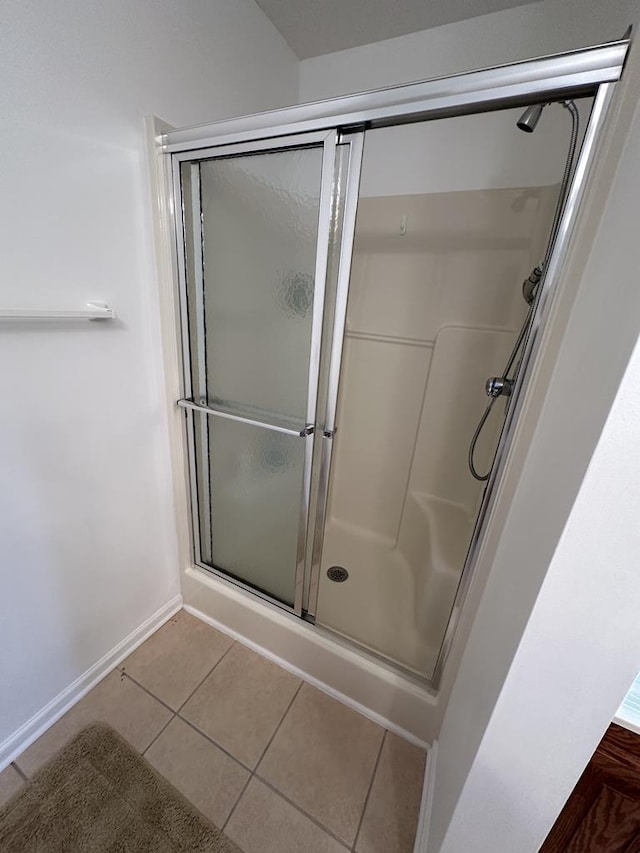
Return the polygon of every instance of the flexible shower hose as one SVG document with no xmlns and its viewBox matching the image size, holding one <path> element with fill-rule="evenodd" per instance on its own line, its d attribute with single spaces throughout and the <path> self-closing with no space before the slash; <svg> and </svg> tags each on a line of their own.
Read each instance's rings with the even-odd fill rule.
<svg viewBox="0 0 640 853">
<path fill-rule="evenodd" d="M 468 463 L 470 471 L 475 479 L 481 481 L 486 481 L 490 477 L 493 462 L 486 475 L 480 475 L 475 468 L 474 458 L 476 445 L 485 423 L 498 397 L 492 396 L 489 401 L 475 431 L 469 447 Z M 531 319 L 533 315 L 533 305 L 531 305 L 528 311 L 524 322 L 521 329 L 501 378 L 506 380 L 528 331 Z"/>
<path fill-rule="evenodd" d="M 544 258 L 540 266 L 543 273 L 545 272 L 552 252 L 559 228 L 563 208 L 574 163 L 579 129 L 579 114 L 575 103 L 570 100 L 560 102 L 570 112 L 572 123 L 571 134 L 563 176 Z M 521 358 L 514 372 L 514 378 L 509 382 L 508 375 L 511 371 L 523 343 L 527 336 L 534 314 L 534 309 L 537 301 L 536 294 L 531 301 L 530 306 L 515 344 L 506 366 L 502 374 L 501 379 L 513 386 L 518 376 Z M 469 448 L 468 463 L 471 474 L 477 480 L 482 482 L 488 480 L 492 472 L 495 453 L 487 473 L 483 475 L 478 473 L 474 461 L 476 445 L 493 407 L 498 397 L 491 396 L 472 438 Z M 539 285 L 536 293 L 540 292 Z"/>
</svg>

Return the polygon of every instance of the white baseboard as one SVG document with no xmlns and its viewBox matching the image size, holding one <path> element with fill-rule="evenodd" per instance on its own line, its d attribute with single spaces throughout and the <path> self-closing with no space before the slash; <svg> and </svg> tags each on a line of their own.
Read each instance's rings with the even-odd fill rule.
<svg viewBox="0 0 640 853">
<path fill-rule="evenodd" d="M 397 734 L 412 743 L 424 749 L 429 749 L 429 745 L 425 742 L 380 714 L 368 708 L 346 695 L 275 654 L 263 646 L 235 631 L 223 623 L 192 606 L 185 604 L 184 610 L 194 616 L 223 633 L 229 636 L 308 683 L 383 727 Z"/>
<path fill-rule="evenodd" d="M 146 620 L 97 662 L 4 741 L 0 745 L 0 771 L 14 760 L 99 682 L 111 672 L 124 659 L 182 607 L 182 596 L 178 594 Z"/>
<path fill-rule="evenodd" d="M 626 711 L 623 704 L 619 710 L 618 714 L 613 718 L 612 722 L 636 734 L 640 734 L 640 718 L 636 712 L 633 719 L 629 719 L 628 717 L 620 715 L 620 711 Z"/>
<path fill-rule="evenodd" d="M 429 835 L 435 780 L 435 775 L 438 747 L 438 741 L 434 740 L 428 752 L 427 756 L 422 794 L 420 811 L 413 853 L 428 853 L 429 849 Z"/>
</svg>

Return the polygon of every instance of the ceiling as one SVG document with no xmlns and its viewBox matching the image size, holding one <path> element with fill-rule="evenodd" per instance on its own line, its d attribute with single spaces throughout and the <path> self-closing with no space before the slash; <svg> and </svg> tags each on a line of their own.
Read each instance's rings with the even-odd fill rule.
<svg viewBox="0 0 640 853">
<path fill-rule="evenodd" d="M 255 0 L 281 33 L 297 56 L 302 59 L 374 42 L 513 7 L 525 5 L 532 0 Z"/>
</svg>

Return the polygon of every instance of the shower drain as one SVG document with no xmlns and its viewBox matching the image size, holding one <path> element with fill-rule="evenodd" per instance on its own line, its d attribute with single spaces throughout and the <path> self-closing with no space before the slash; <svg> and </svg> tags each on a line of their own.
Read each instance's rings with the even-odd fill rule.
<svg viewBox="0 0 640 853">
<path fill-rule="evenodd" d="M 344 567 L 340 566 L 331 566 L 327 571 L 327 575 L 329 579 L 335 582 L 343 582 L 347 580 L 349 576 L 348 571 Z"/>
</svg>

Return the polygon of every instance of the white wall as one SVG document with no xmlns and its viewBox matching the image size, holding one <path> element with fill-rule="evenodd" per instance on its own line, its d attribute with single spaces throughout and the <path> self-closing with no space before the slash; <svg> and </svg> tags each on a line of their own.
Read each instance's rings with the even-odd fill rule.
<svg viewBox="0 0 640 853">
<path fill-rule="evenodd" d="M 530 4 L 355 48 L 304 60 L 300 67 L 300 102 L 319 100 L 333 96 L 448 75 L 571 49 L 622 37 L 627 26 L 635 21 L 636 0 L 617 0 L 608 4 L 592 0 L 541 0 Z"/>
<path fill-rule="evenodd" d="M 120 319 L 112 324 L 3 325 L 0 331 L 1 472 L 0 743 L 179 591 L 159 329 L 143 151 L 143 116 L 153 112 L 177 126 L 279 106 L 296 100 L 298 61 L 253 0 L 110 0 L 106 4 L 97 0 L 5 0 L 0 11 L 2 149 L 0 253 L 2 268 L 0 300 L 1 307 L 80 307 L 90 299 L 104 299 L 114 306 Z"/>
</svg>

